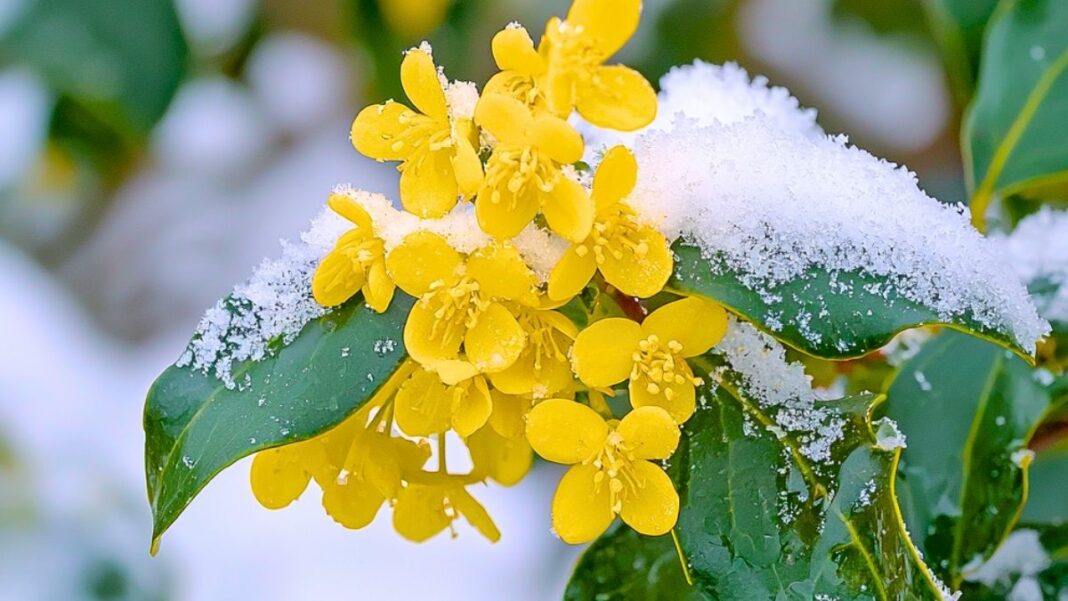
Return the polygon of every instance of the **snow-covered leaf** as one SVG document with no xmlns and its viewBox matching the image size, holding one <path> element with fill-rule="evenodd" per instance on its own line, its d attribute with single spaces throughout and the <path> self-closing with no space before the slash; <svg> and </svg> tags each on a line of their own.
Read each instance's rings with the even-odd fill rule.
<svg viewBox="0 0 1068 601">
<path fill-rule="evenodd" d="M 146 479 L 153 516 L 153 545 L 198 493 L 219 471 L 256 451 L 310 438 L 332 427 L 360 408 L 407 358 L 401 341 L 403 324 L 414 299 L 398 293 L 387 313 L 379 315 L 364 306 L 359 296 L 335 311 L 310 321 L 287 345 L 276 339 L 266 358 L 243 360 L 232 365 L 233 386 L 191 364 L 169 367 L 155 382 L 149 392 L 144 410 Z"/>
</svg>

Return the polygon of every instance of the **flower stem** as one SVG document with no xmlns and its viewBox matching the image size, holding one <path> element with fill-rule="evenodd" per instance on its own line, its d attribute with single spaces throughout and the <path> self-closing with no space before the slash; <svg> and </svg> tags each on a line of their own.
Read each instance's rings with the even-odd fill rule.
<svg viewBox="0 0 1068 601">
<path fill-rule="evenodd" d="M 443 432 L 438 435 L 438 469 L 441 474 L 447 474 L 446 449 L 445 433 Z"/>
<path fill-rule="evenodd" d="M 693 586 L 693 581 L 688 564 L 679 539 L 676 528 L 672 528 L 671 533 L 672 538 L 684 577 L 688 585 Z"/>
</svg>

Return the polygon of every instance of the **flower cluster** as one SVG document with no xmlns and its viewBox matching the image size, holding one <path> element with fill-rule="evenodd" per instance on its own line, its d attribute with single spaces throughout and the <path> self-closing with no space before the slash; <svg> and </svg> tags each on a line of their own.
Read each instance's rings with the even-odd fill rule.
<svg viewBox="0 0 1068 601">
<path fill-rule="evenodd" d="M 417 300 L 406 319 L 403 337 L 409 359 L 366 406 L 339 426 L 318 438 L 258 453 L 252 468 L 252 489 L 263 506 L 283 507 L 302 493 L 312 478 L 321 486 L 325 510 L 345 527 L 360 528 L 371 522 L 383 504 L 392 506 L 395 530 L 410 540 L 423 541 L 450 527 L 460 515 L 492 541 L 500 537 L 492 519 L 466 489 L 489 479 L 508 486 L 519 481 L 531 467 L 534 452 L 550 461 L 571 465 L 557 489 L 552 508 L 554 530 L 568 543 L 594 540 L 618 516 L 640 533 L 658 536 L 673 529 L 680 501 L 671 480 L 659 463 L 674 453 L 683 423 L 695 412 L 698 378 L 686 360 L 706 352 L 724 336 L 728 318 L 722 307 L 698 297 L 676 299 L 664 291 L 675 261 L 666 238 L 628 203 L 639 171 L 633 154 L 621 145 L 607 150 L 592 177 L 583 177 L 584 139 L 567 121 L 574 111 L 598 127 L 629 131 L 648 125 L 656 115 L 656 93 L 641 75 L 626 66 L 604 64 L 636 30 L 641 8 L 639 0 L 576 0 L 565 19 L 551 18 L 537 48 L 526 30 L 513 23 L 493 37 L 492 52 L 499 69 L 479 95 L 471 83 L 447 81 L 426 44 L 405 53 L 400 78 L 411 106 L 391 101 L 363 109 L 353 122 L 352 141 L 358 151 L 377 160 L 400 162 L 399 201 L 416 225 L 397 240 L 382 234 L 388 225 L 350 194 L 333 194 L 328 205 L 353 225 L 318 266 L 310 286 L 315 300 L 328 308 L 348 301 L 358 293 L 372 310 L 386 312 L 397 289 Z M 566 249 L 547 273 L 538 274 L 521 252 L 517 236 L 531 227 L 559 240 Z M 471 211 L 484 244 L 462 249 L 426 224 Z M 458 473 L 447 459 L 446 434 L 462 441 L 470 456 L 470 470 Z M 629 403 L 606 401 L 618 395 Z M 658 307 L 646 316 L 646 303 Z"/>
</svg>

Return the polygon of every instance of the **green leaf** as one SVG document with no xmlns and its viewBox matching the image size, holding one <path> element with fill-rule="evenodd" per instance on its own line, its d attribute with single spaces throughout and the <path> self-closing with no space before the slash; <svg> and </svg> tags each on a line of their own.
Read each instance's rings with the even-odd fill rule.
<svg viewBox="0 0 1068 601">
<path fill-rule="evenodd" d="M 587 601 L 593 599 L 601 601 L 619 601 L 639 599 L 647 601 L 701 601 L 714 599 L 686 582 L 677 552 L 670 536 L 649 537 L 638 534 L 620 522 L 618 522 L 584 552 L 567 587 L 564 597 L 566 601 Z"/>
<path fill-rule="evenodd" d="M 668 287 L 680 293 L 701 295 L 712 299 L 745 318 L 787 345 L 803 352 L 824 358 L 841 359 L 860 356 L 879 348 L 905 329 L 944 322 L 934 310 L 906 298 L 887 284 L 886 279 L 862 273 L 846 273 L 833 276 L 824 270 L 813 268 L 803 276 L 774 287 L 757 289 L 746 284 L 742 275 L 716 259 L 706 259 L 697 248 L 680 242 L 673 246 L 677 259 L 674 278 Z M 968 314 L 946 325 L 995 341 L 1025 356 L 1011 332 L 992 330 Z"/>
<path fill-rule="evenodd" d="M 963 566 L 977 558 L 988 558 L 1017 522 L 1025 497 L 1027 444 L 1053 405 L 1050 391 L 1027 363 L 994 345 L 954 332 L 945 332 L 930 342 L 902 367 L 889 387 L 885 410 L 907 436 L 908 444 L 902 456 L 900 491 L 909 527 L 932 567 L 953 586 L 960 585 Z"/>
<path fill-rule="evenodd" d="M 386 314 L 377 314 L 364 306 L 360 297 L 307 324 L 294 340 L 260 361 L 248 361 L 232 366 L 236 387 L 228 389 L 220 379 L 190 367 L 170 367 L 160 376 L 149 391 L 144 412 L 146 477 L 153 516 L 153 545 L 205 485 L 224 468 L 257 451 L 310 438 L 331 428 L 363 406 L 405 361 L 406 353 L 401 342 L 403 325 L 414 300 L 398 292 Z M 395 346 L 382 347 L 382 340 L 395 341 Z"/>
<path fill-rule="evenodd" d="M 699 370 L 710 383 L 701 388 L 699 410 L 683 427 L 683 443 L 670 461 L 680 495 L 681 511 L 676 530 L 694 582 L 692 589 L 685 584 L 682 567 L 668 537 L 640 537 L 623 527 L 614 528 L 591 546 L 579 563 L 564 598 L 573 599 L 689 598 L 727 601 L 839 599 L 922 600 L 942 598 L 939 587 L 913 547 L 900 516 L 894 490 L 899 449 L 882 450 L 872 429 L 871 406 L 879 400 L 869 394 L 805 407 L 791 400 L 775 403 L 759 395 L 768 391 L 714 358 L 698 359 Z M 794 426 L 814 415 L 821 416 L 810 430 Z M 763 353 L 772 370 L 779 369 L 773 353 Z"/>
<path fill-rule="evenodd" d="M 990 22 L 983 54 L 977 93 L 964 123 L 963 143 L 970 187 L 974 192 L 972 203 L 973 222 L 980 226 L 993 197 L 1024 193 L 1030 196 L 1043 196 L 1068 189 L 1068 137 L 1063 135 L 1063 125 L 1068 119 L 1068 4 L 1060 0 L 1005 0 Z"/>
</svg>

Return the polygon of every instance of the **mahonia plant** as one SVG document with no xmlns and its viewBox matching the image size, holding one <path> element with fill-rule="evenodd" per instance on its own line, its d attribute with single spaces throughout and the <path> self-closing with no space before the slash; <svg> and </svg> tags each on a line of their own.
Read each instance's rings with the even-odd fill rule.
<svg viewBox="0 0 1068 601">
<path fill-rule="evenodd" d="M 575 0 L 565 19 L 551 18 L 539 43 L 514 22 L 492 37 L 491 52 L 499 70 L 482 88 L 446 78 L 426 43 L 405 52 L 399 72 L 406 102 L 389 101 L 360 110 L 350 130 L 355 150 L 399 169 L 398 200 L 345 186 L 336 188 L 312 228 L 206 313 L 184 354 L 154 382 L 145 405 L 146 477 L 153 516 L 153 547 L 200 490 L 222 469 L 252 454 L 251 491 L 264 508 L 283 509 L 316 483 L 327 515 L 343 527 L 361 529 L 388 511 L 398 535 L 417 543 L 456 528 L 460 517 L 491 542 L 505 536 L 476 497 L 480 485 L 516 485 L 540 458 L 566 467 L 550 506 L 552 529 L 567 544 L 590 543 L 565 591 L 566 598 L 956 600 L 972 568 L 988 560 L 1022 514 L 1035 425 L 1061 409 L 1064 383 L 1032 370 L 1037 343 L 1051 331 L 996 246 L 977 232 L 961 209 L 927 197 L 910 173 L 826 134 L 787 92 L 732 65 L 696 64 L 672 70 L 657 93 L 638 71 L 607 63 L 638 28 L 640 0 Z M 959 475 L 927 476 L 945 467 L 939 438 L 960 439 L 973 456 Z M 970 358 L 975 391 L 948 377 L 959 357 Z M 923 345 L 940 325 L 960 332 L 940 335 L 915 358 L 899 350 Z M 925 411 L 939 403 L 941 415 L 964 416 L 944 428 Z M 943 501 L 966 485 L 977 488 L 956 507 Z M 975 434 L 986 420 L 1000 428 L 977 446 Z M 965 541 L 965 519 L 983 534 Z M 898 503 L 898 489 L 907 490 L 912 506 Z"/>
<path fill-rule="evenodd" d="M 512 24 L 493 37 L 493 56 L 502 71 L 492 79 L 467 115 L 424 44 L 405 53 L 400 80 L 413 108 L 391 101 L 363 109 L 352 124 L 352 142 L 358 151 L 379 161 L 399 161 L 399 200 L 406 211 L 424 219 L 442 219 L 460 202 L 473 202 L 478 226 L 491 240 L 471 252 L 459 252 L 441 234 L 417 229 L 387 252 L 370 214 L 350 196 L 334 194 L 328 206 L 353 224 L 316 268 L 310 285 L 316 302 L 327 308 L 343 304 L 359 292 L 375 311 L 386 312 L 396 287 L 415 299 L 403 327 L 403 341 L 411 362 L 343 425 L 311 440 L 258 453 L 252 465 L 252 490 L 266 508 L 280 508 L 299 497 L 313 478 L 323 491 L 323 506 L 332 518 L 349 529 L 367 526 L 388 503 L 397 533 L 416 542 L 435 536 L 461 516 L 492 541 L 501 533 L 467 488 L 488 479 L 514 485 L 531 468 L 533 452 L 550 461 L 572 465 L 558 487 L 552 506 L 553 529 L 568 543 L 585 543 L 601 535 L 617 515 L 643 535 L 663 535 L 676 526 L 679 497 L 658 460 L 668 459 L 679 444 L 679 427 L 695 412 L 698 383 L 686 359 L 705 353 L 726 333 L 726 311 L 712 301 L 694 297 L 666 303 L 639 322 L 621 316 L 600 320 L 581 330 L 560 310 L 593 283 L 594 291 L 644 299 L 662 292 L 674 268 L 666 237 L 641 219 L 625 199 L 635 184 L 638 166 L 632 153 L 622 145 L 607 151 L 587 191 L 573 165 L 584 157 L 583 138 L 567 119 L 574 110 L 601 127 L 627 131 L 647 126 L 656 116 L 656 95 L 649 83 L 629 67 L 602 65 L 635 32 L 640 4 L 578 1 L 565 20 L 551 19 L 537 49 L 524 28 Z M 543 285 L 510 240 L 538 219 L 571 245 Z M 446 460 L 447 434 L 453 432 L 465 443 L 473 464 L 469 473 L 451 473 Z M 634 411 L 619 420 L 603 398 L 625 381 Z M 425 469 L 434 443 L 437 465 Z"/>
</svg>

